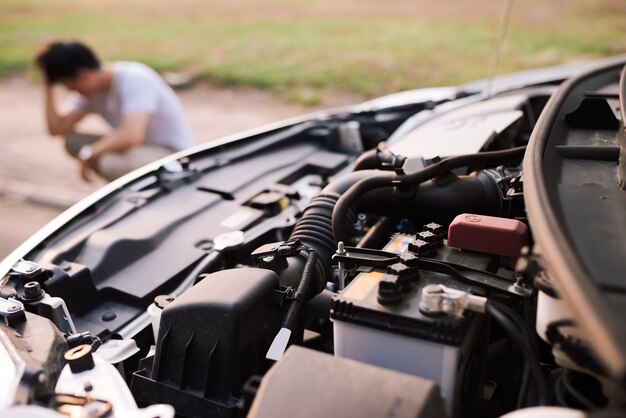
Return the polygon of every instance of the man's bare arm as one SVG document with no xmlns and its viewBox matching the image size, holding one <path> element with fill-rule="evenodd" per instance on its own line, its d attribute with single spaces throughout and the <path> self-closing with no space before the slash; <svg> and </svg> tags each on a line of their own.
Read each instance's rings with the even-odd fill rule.
<svg viewBox="0 0 626 418">
<path fill-rule="evenodd" d="M 85 113 L 75 111 L 64 114 L 58 113 L 53 87 L 47 84 L 44 89 L 45 110 L 47 127 L 49 134 L 53 136 L 60 135 L 64 135 L 70 131 L 74 126 L 77 123 L 85 116 Z"/>
<path fill-rule="evenodd" d="M 141 112 L 130 112 L 122 115 L 121 120 L 120 127 L 110 134 L 102 138 L 93 144 L 93 155 L 92 159 L 96 159 L 101 155 L 108 152 L 122 152 L 130 149 L 143 143 L 145 137 L 149 119 L 149 114 Z"/>
<path fill-rule="evenodd" d="M 110 134 L 102 138 L 90 146 L 90 157 L 85 160 L 80 160 L 81 167 L 80 168 L 81 177 L 88 182 L 92 181 L 92 172 L 98 158 L 103 154 L 109 152 L 122 152 L 130 149 L 143 143 L 145 136 L 149 119 L 149 114 L 141 112 L 131 112 L 122 115 L 120 127 Z"/>
</svg>

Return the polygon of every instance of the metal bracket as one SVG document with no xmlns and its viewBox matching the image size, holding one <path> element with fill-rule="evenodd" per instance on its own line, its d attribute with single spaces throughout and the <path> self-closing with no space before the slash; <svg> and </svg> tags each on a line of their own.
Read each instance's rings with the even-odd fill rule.
<svg viewBox="0 0 626 418">
<path fill-rule="evenodd" d="M 5 324 L 13 328 L 18 324 L 26 321 L 26 318 L 23 304 L 19 301 L 14 299 L 0 299 L 0 316 Z"/>
<path fill-rule="evenodd" d="M 276 257 L 283 258 L 291 256 L 298 255 L 303 248 L 302 242 L 298 239 L 294 239 L 292 240 L 272 243 L 263 245 L 252 252 L 251 256 L 255 258 L 262 259 L 269 257 L 273 258 Z"/>
<path fill-rule="evenodd" d="M 397 254 L 384 251 L 364 248 L 348 247 L 343 247 L 343 252 L 336 252 L 332 257 L 333 261 L 345 263 L 348 269 L 354 264 L 360 266 L 366 266 L 376 268 L 385 268 L 399 261 L 399 255 Z"/>
<path fill-rule="evenodd" d="M 22 259 L 19 259 L 12 267 L 13 271 L 18 273 L 25 279 L 29 279 L 37 275 L 42 271 L 42 267 L 38 264 L 34 262 Z"/>
<path fill-rule="evenodd" d="M 462 281 L 481 285 L 485 286 L 518 296 L 526 297 L 532 294 L 532 289 L 519 286 L 493 274 L 450 263 L 435 259 L 422 257 L 416 257 L 418 261 L 412 260 L 408 263 L 405 255 L 392 253 L 380 250 L 350 247 L 343 247 L 343 251 L 334 253 L 332 259 L 336 262 L 342 263 L 343 270 L 352 270 L 357 267 L 370 267 L 376 269 L 384 269 L 396 263 L 403 262 L 408 265 L 417 264 L 421 270 L 436 272 L 446 274 Z"/>
</svg>

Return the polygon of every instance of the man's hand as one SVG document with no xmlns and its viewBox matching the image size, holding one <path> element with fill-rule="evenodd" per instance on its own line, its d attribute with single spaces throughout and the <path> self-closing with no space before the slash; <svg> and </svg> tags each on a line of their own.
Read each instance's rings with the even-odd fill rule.
<svg viewBox="0 0 626 418">
<path fill-rule="evenodd" d="M 93 174 L 95 170 L 98 159 L 103 155 L 107 153 L 123 153 L 139 145 L 143 142 L 149 119 L 149 115 L 141 112 L 134 112 L 122 115 L 121 126 L 110 134 L 101 138 L 97 141 L 91 144 L 83 146 L 78 153 L 77 157 L 80 162 L 80 173 L 82 178 L 87 182 L 93 181 Z"/>
<path fill-rule="evenodd" d="M 79 159 L 80 167 L 80 173 L 81 177 L 85 182 L 89 183 L 93 182 L 94 178 L 94 167 L 93 163 L 89 160 L 84 161 L 80 160 Z"/>
<path fill-rule="evenodd" d="M 93 173 L 95 170 L 95 165 L 97 162 L 97 157 L 94 153 L 94 149 L 93 145 L 84 145 L 80 150 L 77 156 L 80 163 L 80 173 L 83 180 L 87 182 L 93 182 Z"/>
<path fill-rule="evenodd" d="M 46 122 L 49 134 L 53 136 L 66 134 L 69 131 L 85 116 L 85 113 L 75 111 L 64 114 L 60 114 L 57 110 L 56 100 L 53 86 L 49 84 L 44 84 L 44 104 L 45 108 Z"/>
</svg>

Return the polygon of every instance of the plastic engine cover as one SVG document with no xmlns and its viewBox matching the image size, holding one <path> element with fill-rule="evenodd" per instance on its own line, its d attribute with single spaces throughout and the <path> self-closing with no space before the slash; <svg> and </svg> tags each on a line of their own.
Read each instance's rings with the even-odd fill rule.
<svg viewBox="0 0 626 418">
<path fill-rule="evenodd" d="M 156 351 L 151 368 L 149 359 L 145 359 L 138 372 L 134 374 L 131 388 L 134 395 L 139 401 L 147 403 L 167 403 L 173 405 L 178 415 L 230 417 L 234 414 L 240 391 L 247 378 L 256 373 L 262 373 L 269 365 L 265 358 L 265 354 L 280 326 L 281 311 L 272 301 L 273 291 L 279 287 L 278 275 L 269 270 L 247 268 L 227 270 L 212 274 L 180 296 L 165 308 L 162 313 Z"/>
<path fill-rule="evenodd" d="M 277 418 L 348 417 L 383 417 L 412 418 L 447 417 L 437 385 L 433 381 L 354 361 L 337 357 L 293 345 L 287 351 L 282 360 L 274 365 L 263 379 L 248 416 L 252 418 L 270 417 Z"/>
</svg>

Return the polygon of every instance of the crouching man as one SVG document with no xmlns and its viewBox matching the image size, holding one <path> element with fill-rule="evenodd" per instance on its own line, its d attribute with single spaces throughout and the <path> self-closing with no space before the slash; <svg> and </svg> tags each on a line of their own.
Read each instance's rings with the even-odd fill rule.
<svg viewBox="0 0 626 418">
<path fill-rule="evenodd" d="M 109 181 L 168 154 L 193 146 L 194 142 L 180 102 L 173 91 L 156 72 L 143 64 L 132 62 L 118 62 L 102 65 L 92 50 L 79 42 L 57 43 L 49 44 L 37 57 L 36 61 L 47 82 L 45 86 L 45 115 L 49 133 L 54 136 L 64 136 L 67 153 L 79 160 L 81 177 L 86 181 L 92 181 L 93 171 Z M 74 126 L 88 113 L 98 113 L 114 129 L 110 134 L 103 136 L 74 132 Z M 68 109 L 63 112 L 59 110 L 53 87 L 57 82 L 76 93 L 71 97 Z"/>
</svg>

